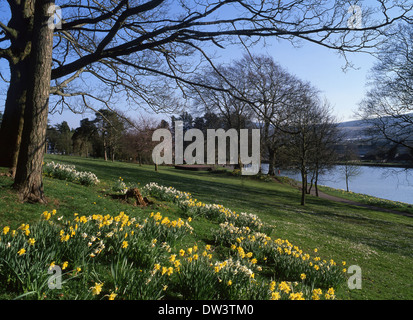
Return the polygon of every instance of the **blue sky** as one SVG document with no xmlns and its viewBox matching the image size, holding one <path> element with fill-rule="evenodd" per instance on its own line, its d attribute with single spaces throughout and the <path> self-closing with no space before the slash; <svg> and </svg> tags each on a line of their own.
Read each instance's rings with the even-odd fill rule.
<svg viewBox="0 0 413 320">
<path fill-rule="evenodd" d="M 304 80 L 310 81 L 333 106 L 333 112 L 339 121 L 346 121 L 354 119 L 354 111 L 356 111 L 358 104 L 363 98 L 366 87 L 366 79 L 369 71 L 375 61 L 373 57 L 367 54 L 361 53 L 348 55 L 349 60 L 359 69 L 348 69 L 347 72 L 343 72 L 342 68 L 345 64 L 345 60 L 334 51 L 321 46 L 307 42 L 303 42 L 301 48 L 294 48 L 288 41 L 282 40 L 274 40 L 269 41 L 269 45 L 265 47 L 258 45 L 250 50 L 253 53 L 270 55 L 281 65 L 293 74 Z M 79 126 L 79 121 L 85 117 L 94 118 L 93 113 L 88 113 L 81 115 L 76 115 L 69 111 L 65 111 L 61 114 L 57 113 L 48 116 L 51 124 L 61 123 L 63 121 L 67 121 L 72 128 Z M 216 52 L 220 57 L 219 62 L 228 63 L 233 59 L 241 58 L 244 53 L 243 49 L 232 46 Z M 0 91 L 0 111 L 3 111 L 7 87 L 8 86 L 1 82 Z M 8 65 L 4 59 L 0 61 L 0 71 L 3 75 L 7 75 Z M 152 118 L 170 120 L 170 115 L 159 115 L 149 114 Z M 136 119 L 139 115 L 139 111 L 127 114 Z M 148 113 L 142 111 L 143 116 Z"/>
</svg>

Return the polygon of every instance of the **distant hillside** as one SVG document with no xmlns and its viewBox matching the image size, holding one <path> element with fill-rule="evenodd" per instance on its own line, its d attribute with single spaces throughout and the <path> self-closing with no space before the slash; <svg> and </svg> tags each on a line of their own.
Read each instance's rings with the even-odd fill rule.
<svg viewBox="0 0 413 320">
<path fill-rule="evenodd" d="M 368 126 L 364 121 L 360 120 L 352 120 L 354 121 L 349 121 L 340 123 L 339 122 L 338 127 L 340 130 L 344 135 L 346 140 L 357 140 L 366 138 L 364 131 Z"/>
<path fill-rule="evenodd" d="M 354 120 L 340 123 L 339 122 L 338 127 L 344 137 L 343 141 L 337 147 L 340 152 L 344 146 L 350 144 L 354 146 L 360 158 L 366 160 L 385 162 L 399 163 L 412 163 L 412 155 L 409 149 L 399 145 L 399 146 L 390 142 L 383 137 L 381 138 L 375 134 L 373 141 L 369 136 L 365 134 L 366 129 L 370 126 L 362 120 Z M 384 120 L 389 126 L 399 120 L 389 117 L 379 119 L 382 121 Z M 408 131 L 407 135 L 411 135 Z"/>
</svg>

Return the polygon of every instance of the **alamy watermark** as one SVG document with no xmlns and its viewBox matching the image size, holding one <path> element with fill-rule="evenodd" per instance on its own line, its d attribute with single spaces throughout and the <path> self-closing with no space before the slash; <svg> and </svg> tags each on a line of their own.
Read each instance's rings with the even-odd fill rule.
<svg viewBox="0 0 413 320">
<path fill-rule="evenodd" d="M 52 5 L 48 8 L 47 13 L 51 16 L 48 21 L 48 27 L 51 29 L 61 29 L 62 27 L 62 10 L 59 6 L 55 5 Z"/>
<path fill-rule="evenodd" d="M 62 289 L 62 270 L 59 266 L 55 265 L 54 266 L 49 268 L 48 270 L 48 274 L 52 274 L 52 276 L 48 278 L 48 287 L 51 291 L 52 290 L 58 289 L 58 290 Z"/>
<path fill-rule="evenodd" d="M 356 5 L 351 5 L 348 9 L 348 13 L 352 14 L 348 20 L 347 23 L 348 28 L 353 29 L 361 29 L 362 27 L 362 10 L 360 6 Z"/>
<path fill-rule="evenodd" d="M 362 29 L 362 8 L 358 5 L 350 5 L 347 12 L 351 15 L 347 21 L 348 28 L 353 29 Z M 53 15 L 49 19 L 48 24 L 49 28 L 54 29 L 62 29 L 62 10 L 59 6 L 52 4 L 48 9 L 48 14 Z"/>
<path fill-rule="evenodd" d="M 349 266 L 347 273 L 351 275 L 348 280 L 347 284 L 349 289 L 351 290 L 358 289 L 362 289 L 362 274 L 361 267 L 360 267 L 356 265 Z"/>
<path fill-rule="evenodd" d="M 190 129 L 184 132 L 182 121 L 175 121 L 175 127 L 174 140 L 173 142 L 172 133 L 167 129 L 157 129 L 153 134 L 152 141 L 159 141 L 163 140 L 153 149 L 152 158 L 155 164 L 185 164 L 203 164 L 207 164 L 211 165 L 216 164 L 238 164 L 239 160 L 244 166 L 240 172 L 244 175 L 254 175 L 259 172 L 260 158 L 260 129 L 251 129 L 251 136 L 249 129 L 241 129 L 239 132 L 235 129 L 230 129 L 226 131 L 222 129 L 207 129 L 207 136 L 206 140 L 202 131 L 198 129 Z M 184 150 L 184 141 L 189 142 L 193 141 Z M 251 146 L 251 155 L 249 155 L 249 146 Z M 206 157 L 205 154 L 205 144 L 206 146 Z M 229 150 L 229 157 L 226 155 Z M 173 143 L 175 148 L 173 153 Z M 229 146 L 227 143 L 229 138 Z"/>
</svg>

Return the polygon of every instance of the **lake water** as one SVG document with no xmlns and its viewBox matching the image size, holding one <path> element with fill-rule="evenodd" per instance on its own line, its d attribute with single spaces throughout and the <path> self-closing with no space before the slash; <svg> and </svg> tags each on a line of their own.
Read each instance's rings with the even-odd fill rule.
<svg viewBox="0 0 413 320">
<path fill-rule="evenodd" d="M 382 167 L 360 166 L 360 174 L 352 178 L 349 182 L 349 190 L 354 192 L 394 201 L 398 201 L 413 204 L 413 169 L 393 168 Z M 319 177 L 319 184 L 338 189 L 346 189 L 345 175 L 340 170 L 341 166 L 335 166 L 331 171 Z M 286 176 L 301 181 L 301 177 L 298 172 L 286 171 L 281 171 L 281 175 Z M 263 173 L 268 172 L 268 165 L 263 164 Z"/>
</svg>

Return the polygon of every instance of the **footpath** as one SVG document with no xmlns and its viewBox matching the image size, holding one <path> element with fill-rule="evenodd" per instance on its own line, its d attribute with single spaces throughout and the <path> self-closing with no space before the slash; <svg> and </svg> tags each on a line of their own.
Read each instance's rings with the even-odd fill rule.
<svg viewBox="0 0 413 320">
<path fill-rule="evenodd" d="M 387 212 L 389 213 L 401 215 L 413 218 L 413 214 L 408 213 L 389 209 L 370 205 L 353 201 L 351 200 L 346 199 L 330 195 L 327 194 L 320 191 L 319 190 L 318 194 L 320 198 L 326 199 L 332 201 L 343 203 L 350 205 L 358 206 L 367 208 L 373 210 L 383 212 Z M 311 193 L 314 197 L 315 195 L 315 191 L 313 190 L 312 189 Z"/>
</svg>

